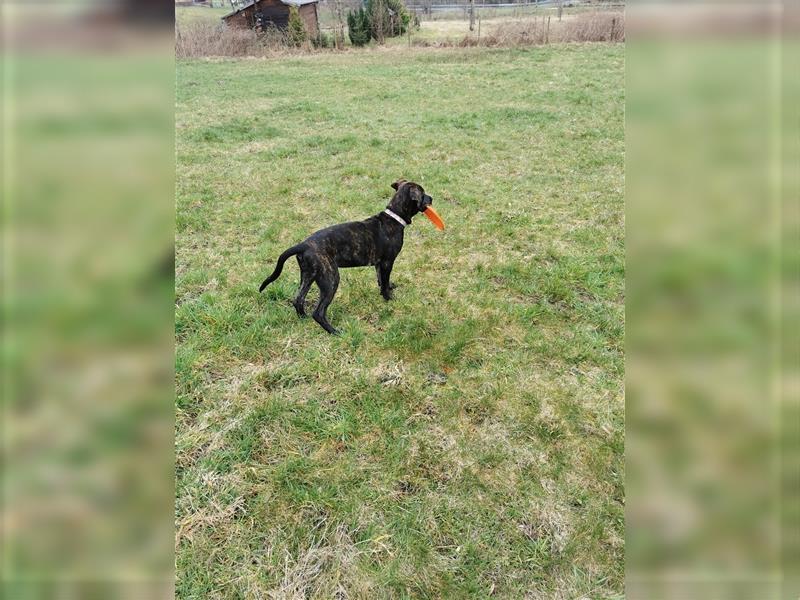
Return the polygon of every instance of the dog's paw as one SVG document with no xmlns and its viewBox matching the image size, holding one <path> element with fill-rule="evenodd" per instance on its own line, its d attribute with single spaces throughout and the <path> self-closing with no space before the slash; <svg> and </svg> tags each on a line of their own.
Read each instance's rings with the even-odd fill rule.
<svg viewBox="0 0 800 600">
<path fill-rule="evenodd" d="M 305 302 L 299 303 L 295 300 L 291 300 L 290 303 L 294 308 L 296 312 L 298 317 L 302 319 L 308 316 L 305 309 Z"/>
</svg>

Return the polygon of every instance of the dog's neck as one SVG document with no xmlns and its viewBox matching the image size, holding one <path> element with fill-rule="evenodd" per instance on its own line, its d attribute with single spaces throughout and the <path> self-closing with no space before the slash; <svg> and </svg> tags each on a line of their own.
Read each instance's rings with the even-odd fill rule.
<svg viewBox="0 0 800 600">
<path fill-rule="evenodd" d="M 411 224 L 410 219 L 406 220 L 391 209 L 387 207 L 381 214 L 387 215 L 392 219 L 399 224 L 404 228 Z"/>
<path fill-rule="evenodd" d="M 412 218 L 418 213 L 417 204 L 410 196 L 408 192 L 409 188 L 408 183 L 400 186 L 385 208 L 398 216 L 409 226 L 412 222 Z"/>
<path fill-rule="evenodd" d="M 396 202 L 391 202 L 386 206 L 386 210 L 390 211 L 402 219 L 407 225 L 411 225 L 412 219 L 419 212 L 413 210 L 408 207 Z M 384 214 L 390 219 L 396 222 L 398 221 L 395 220 L 384 211 L 379 214 Z"/>
</svg>

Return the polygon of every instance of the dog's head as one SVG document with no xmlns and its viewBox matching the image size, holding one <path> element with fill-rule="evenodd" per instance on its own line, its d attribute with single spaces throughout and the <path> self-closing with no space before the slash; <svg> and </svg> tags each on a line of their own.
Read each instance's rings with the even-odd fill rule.
<svg viewBox="0 0 800 600">
<path fill-rule="evenodd" d="M 432 199 L 419 184 L 401 179 L 391 184 L 392 188 L 396 190 L 394 196 L 387 207 L 410 223 L 413 216 L 426 210 L 432 203 Z"/>
</svg>

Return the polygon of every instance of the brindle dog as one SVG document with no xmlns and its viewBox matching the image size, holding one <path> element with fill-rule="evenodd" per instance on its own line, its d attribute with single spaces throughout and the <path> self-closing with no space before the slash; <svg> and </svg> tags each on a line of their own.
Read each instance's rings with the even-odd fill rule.
<svg viewBox="0 0 800 600">
<path fill-rule="evenodd" d="M 305 317 L 305 299 L 311 285 L 316 282 L 320 291 L 320 298 L 312 316 L 327 332 L 334 334 L 340 333 L 327 320 L 327 310 L 337 290 L 340 279 L 338 268 L 375 266 L 380 292 L 386 301 L 392 299 L 390 276 L 394 262 L 402 248 L 404 229 L 415 215 L 423 211 L 432 204 L 432 199 L 419 184 L 401 179 L 391 184 L 396 191 L 385 210 L 363 221 L 340 224 L 317 231 L 302 242 L 288 249 L 279 256 L 274 272 L 260 285 L 259 292 L 280 276 L 285 261 L 291 256 L 296 255 L 301 271 L 301 281 L 299 291 L 293 303 L 299 317 Z"/>
</svg>

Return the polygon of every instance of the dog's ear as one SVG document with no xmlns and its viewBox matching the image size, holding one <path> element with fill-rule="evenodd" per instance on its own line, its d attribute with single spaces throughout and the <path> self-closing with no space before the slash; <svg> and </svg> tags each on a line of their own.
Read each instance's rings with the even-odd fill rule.
<svg viewBox="0 0 800 600">
<path fill-rule="evenodd" d="M 398 190 L 400 186 L 404 183 L 406 183 L 406 179 L 399 179 L 391 184 L 391 186 L 394 190 Z"/>
</svg>

